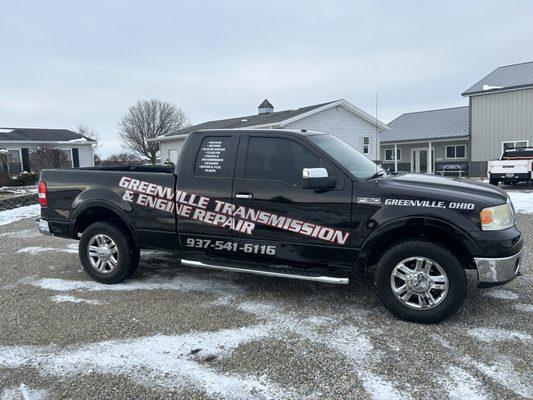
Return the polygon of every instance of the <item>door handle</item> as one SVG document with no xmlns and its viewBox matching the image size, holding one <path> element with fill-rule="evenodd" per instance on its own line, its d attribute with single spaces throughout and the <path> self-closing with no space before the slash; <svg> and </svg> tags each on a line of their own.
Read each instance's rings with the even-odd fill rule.
<svg viewBox="0 0 533 400">
<path fill-rule="evenodd" d="M 253 198 L 253 194 L 249 193 L 236 193 L 235 196 L 238 199 L 251 199 Z"/>
</svg>

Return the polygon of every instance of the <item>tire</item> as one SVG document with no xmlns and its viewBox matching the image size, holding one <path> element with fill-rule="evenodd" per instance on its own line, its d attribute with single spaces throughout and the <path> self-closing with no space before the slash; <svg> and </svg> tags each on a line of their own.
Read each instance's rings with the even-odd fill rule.
<svg viewBox="0 0 533 400">
<path fill-rule="evenodd" d="M 130 234 L 122 227 L 116 224 L 108 222 L 98 222 L 89 226 L 82 234 L 79 245 L 79 257 L 84 270 L 91 278 L 100 283 L 109 284 L 119 283 L 133 274 L 137 269 L 139 262 L 139 250 L 134 244 Z M 90 255 L 89 251 L 89 246 L 93 247 Z M 94 249 L 101 249 L 99 253 Z"/>
<path fill-rule="evenodd" d="M 467 286 L 467 278 L 463 267 L 456 257 L 448 250 L 441 246 L 431 242 L 415 240 L 409 240 L 397 244 L 386 250 L 376 266 L 375 281 L 378 296 L 383 305 L 396 316 L 403 320 L 421 323 L 434 323 L 444 320 L 456 312 L 462 304 L 466 296 Z M 398 291 L 398 295 L 393 291 L 393 287 Z M 413 274 L 403 273 L 412 270 Z M 429 267 L 428 274 L 423 272 Z M 401 295 L 407 300 L 400 300 Z"/>
<path fill-rule="evenodd" d="M 493 177 L 489 177 L 489 182 L 491 185 L 498 186 L 498 180 L 496 179 L 491 178 Z"/>
</svg>

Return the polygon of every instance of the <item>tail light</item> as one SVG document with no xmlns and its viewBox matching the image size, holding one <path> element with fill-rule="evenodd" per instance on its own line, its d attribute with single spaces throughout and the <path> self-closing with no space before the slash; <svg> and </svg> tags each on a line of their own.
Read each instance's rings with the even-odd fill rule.
<svg viewBox="0 0 533 400">
<path fill-rule="evenodd" d="M 42 207 L 47 207 L 48 204 L 47 199 L 47 187 L 45 182 L 43 181 L 39 181 L 38 186 L 38 199 L 41 206 Z"/>
</svg>

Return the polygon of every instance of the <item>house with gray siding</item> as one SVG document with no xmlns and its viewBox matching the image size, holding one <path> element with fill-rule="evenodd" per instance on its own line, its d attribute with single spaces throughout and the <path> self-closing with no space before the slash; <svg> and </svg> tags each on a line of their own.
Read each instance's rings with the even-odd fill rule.
<svg viewBox="0 0 533 400">
<path fill-rule="evenodd" d="M 380 133 L 389 130 L 388 126 L 349 102 L 342 99 L 290 110 L 276 111 L 270 102 L 266 99 L 259 105 L 257 114 L 226 119 L 210 121 L 188 127 L 168 135 L 156 138 L 160 143 L 161 161 L 169 160 L 175 163 L 185 139 L 192 132 L 203 129 L 238 129 L 242 128 L 257 129 L 271 128 L 276 129 L 302 129 L 319 131 L 331 134 L 337 137 L 372 160 L 379 160 L 379 145 Z"/>
<path fill-rule="evenodd" d="M 94 166 L 94 146 L 97 144 L 95 140 L 69 130 L 59 129 L 24 128 L 0 127 L 0 149 L 4 149 L 8 151 L 9 156 L 8 161 L 8 169 L 9 175 L 13 176 L 25 171 L 32 172 L 31 159 L 31 155 L 32 151 L 41 146 L 46 145 L 58 148 L 64 152 L 69 166 L 73 168 Z"/>
<path fill-rule="evenodd" d="M 465 91 L 462 95 L 469 98 L 470 114 L 470 174 L 474 176 L 485 176 L 487 172 L 487 161 L 498 159 L 504 148 L 511 147 L 533 146 L 533 61 L 517 64 L 502 66 L 497 68 Z"/>
<path fill-rule="evenodd" d="M 407 113 L 401 115 L 389 123 L 390 130 L 381 134 L 381 152 L 380 157 L 384 168 L 388 168 L 393 171 L 399 171 L 423 173 L 439 173 L 443 174 L 458 170 L 457 174 L 466 175 L 468 171 L 469 133 L 469 108 L 465 107 L 448 108 Z"/>
</svg>

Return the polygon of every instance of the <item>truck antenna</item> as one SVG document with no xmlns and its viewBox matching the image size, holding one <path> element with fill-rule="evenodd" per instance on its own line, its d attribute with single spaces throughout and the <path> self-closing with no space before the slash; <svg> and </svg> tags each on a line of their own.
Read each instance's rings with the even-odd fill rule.
<svg viewBox="0 0 533 400">
<path fill-rule="evenodd" d="M 378 173 L 378 169 L 379 153 L 379 141 L 378 134 L 379 136 L 378 119 L 378 95 L 376 92 L 375 99 L 375 123 L 376 131 L 375 144 L 376 150 L 375 154 L 376 162 L 375 161 L 376 167 L 376 174 Z M 375 181 L 377 185 L 377 180 L 375 180 Z"/>
</svg>

